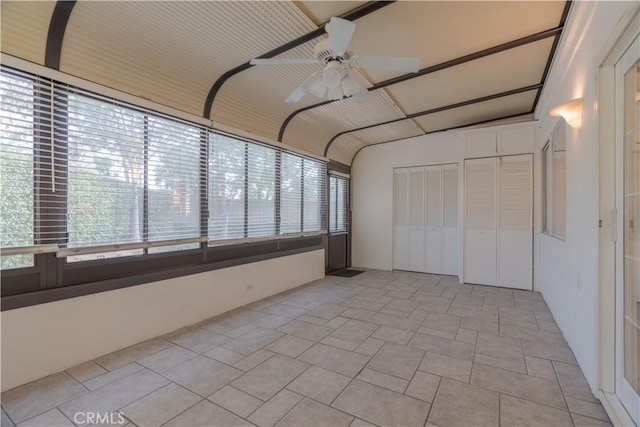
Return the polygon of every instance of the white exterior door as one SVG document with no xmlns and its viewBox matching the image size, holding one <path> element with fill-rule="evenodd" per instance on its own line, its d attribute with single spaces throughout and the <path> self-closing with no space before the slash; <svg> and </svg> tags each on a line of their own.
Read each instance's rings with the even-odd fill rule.
<svg viewBox="0 0 640 427">
<path fill-rule="evenodd" d="M 640 38 L 636 38 L 627 51 L 616 65 L 616 110 L 622 112 L 617 116 L 616 131 L 616 194 L 617 216 L 616 270 L 616 357 L 615 382 L 616 394 L 636 424 L 640 426 L 640 100 L 637 95 L 640 91 Z"/>
</svg>

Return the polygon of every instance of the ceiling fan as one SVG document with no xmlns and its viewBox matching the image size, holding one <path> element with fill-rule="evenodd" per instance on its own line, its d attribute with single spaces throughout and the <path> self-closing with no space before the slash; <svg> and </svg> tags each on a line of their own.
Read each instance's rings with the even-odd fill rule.
<svg viewBox="0 0 640 427">
<path fill-rule="evenodd" d="M 308 92 L 322 99 L 326 94 L 329 99 L 336 100 L 352 96 L 361 101 L 367 100 L 370 95 L 364 81 L 352 68 L 378 68 L 406 72 L 418 72 L 420 65 L 419 58 L 405 57 L 377 56 L 358 56 L 347 50 L 355 29 L 355 23 L 333 16 L 325 27 L 329 36 L 317 44 L 314 49 L 314 58 L 255 58 L 250 61 L 251 65 L 308 64 L 324 64 L 324 69 L 313 74 L 306 80 L 287 98 L 285 102 L 297 102 Z"/>
</svg>

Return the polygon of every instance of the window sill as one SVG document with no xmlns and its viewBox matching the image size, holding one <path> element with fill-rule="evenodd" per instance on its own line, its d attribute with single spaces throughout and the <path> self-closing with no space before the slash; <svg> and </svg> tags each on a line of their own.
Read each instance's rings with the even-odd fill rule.
<svg viewBox="0 0 640 427">
<path fill-rule="evenodd" d="M 1 310 L 3 311 L 113 290 L 220 269 L 318 250 L 324 248 L 322 236 L 290 239 L 287 245 L 278 245 L 277 249 L 272 242 L 268 245 L 252 244 L 238 245 L 234 248 L 208 248 L 207 255 L 211 255 L 210 261 L 197 263 L 191 262 L 181 265 L 167 266 L 168 254 L 160 254 L 151 257 L 155 258 L 151 269 L 125 273 L 143 260 L 138 257 L 127 257 L 127 259 L 114 259 L 90 261 L 80 264 L 68 264 L 62 275 L 69 273 L 79 279 L 83 276 L 92 278 L 78 283 L 63 284 L 57 287 L 5 296 L 1 298 Z M 108 277 L 98 273 L 120 271 L 120 276 Z"/>
</svg>

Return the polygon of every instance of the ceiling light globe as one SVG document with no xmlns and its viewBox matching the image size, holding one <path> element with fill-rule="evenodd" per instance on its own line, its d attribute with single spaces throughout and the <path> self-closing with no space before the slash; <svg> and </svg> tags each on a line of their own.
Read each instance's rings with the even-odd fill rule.
<svg viewBox="0 0 640 427">
<path fill-rule="evenodd" d="M 355 76 L 353 71 L 349 71 L 346 77 L 342 80 L 342 89 L 345 96 L 353 96 L 361 89 L 361 85 L 356 76 Z"/>
</svg>

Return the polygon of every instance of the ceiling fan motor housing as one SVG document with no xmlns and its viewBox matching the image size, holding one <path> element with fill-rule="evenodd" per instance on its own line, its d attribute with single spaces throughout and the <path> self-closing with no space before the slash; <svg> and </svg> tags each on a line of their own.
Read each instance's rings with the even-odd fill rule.
<svg viewBox="0 0 640 427">
<path fill-rule="evenodd" d="M 314 55 L 316 59 L 321 60 L 325 63 L 333 61 L 337 61 L 341 62 L 350 60 L 352 56 L 351 52 L 346 51 L 341 55 L 336 55 L 329 50 L 327 46 L 327 40 L 329 39 L 324 39 L 317 44 L 314 48 Z"/>
</svg>

